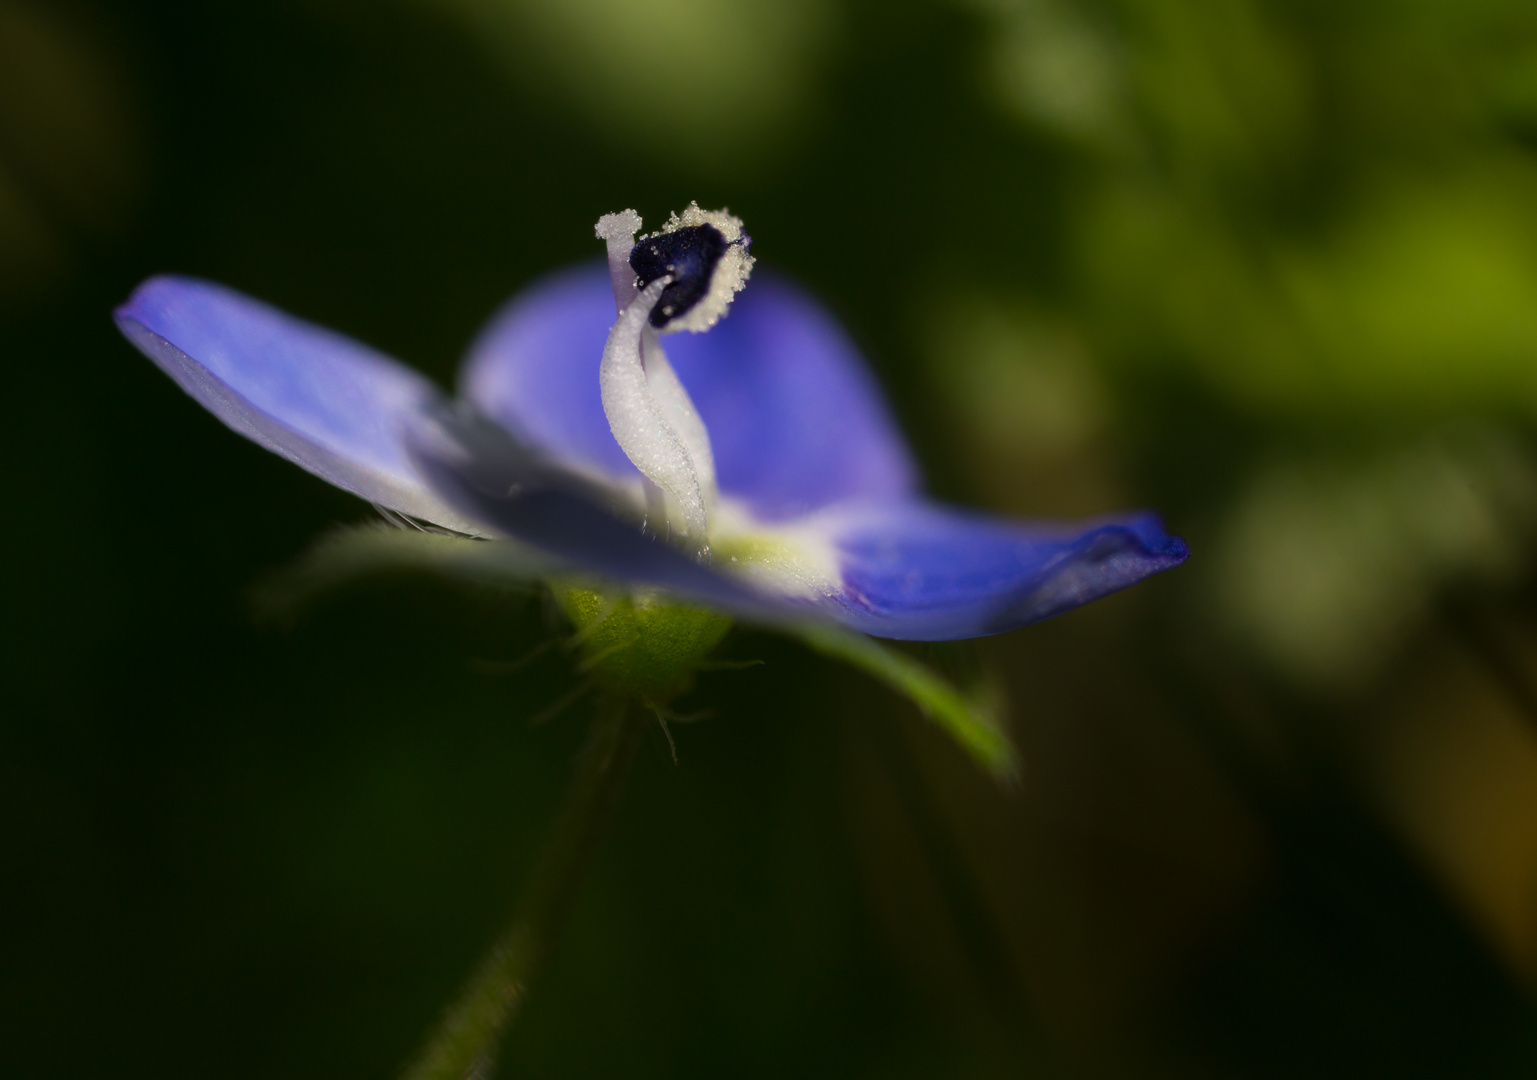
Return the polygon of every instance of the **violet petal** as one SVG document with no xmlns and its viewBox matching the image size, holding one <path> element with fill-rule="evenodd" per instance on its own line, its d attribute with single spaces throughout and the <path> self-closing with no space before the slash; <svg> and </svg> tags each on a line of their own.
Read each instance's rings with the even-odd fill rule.
<svg viewBox="0 0 1537 1080">
<path fill-rule="evenodd" d="M 842 514 L 831 528 L 840 557 L 844 587 L 839 622 L 875 636 L 914 640 L 951 640 L 1003 632 L 1067 611 L 1186 561 L 1188 548 L 1182 539 L 1166 534 L 1155 515 L 1139 514 L 1075 524 L 1015 521 L 918 502 L 877 504 Z"/>
</svg>

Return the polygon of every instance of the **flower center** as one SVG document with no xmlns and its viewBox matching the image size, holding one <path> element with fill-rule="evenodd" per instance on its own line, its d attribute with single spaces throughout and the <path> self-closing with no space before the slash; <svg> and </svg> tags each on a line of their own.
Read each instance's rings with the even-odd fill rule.
<svg viewBox="0 0 1537 1080">
<path fill-rule="evenodd" d="M 750 273 L 753 263 L 740 221 L 723 211 L 706 212 L 693 203 L 682 215 L 674 214 L 661 232 L 634 240 L 642 219 L 632 210 L 606 215 L 597 222 L 596 235 L 607 242 L 609 267 L 619 315 L 605 345 L 599 375 L 603 407 L 616 441 L 645 479 L 649 526 L 689 545 L 701 559 L 708 554 L 709 517 L 719 497 L 708 431 L 662 349 L 658 335 L 683 330 L 702 333 L 720 319 Z"/>
</svg>

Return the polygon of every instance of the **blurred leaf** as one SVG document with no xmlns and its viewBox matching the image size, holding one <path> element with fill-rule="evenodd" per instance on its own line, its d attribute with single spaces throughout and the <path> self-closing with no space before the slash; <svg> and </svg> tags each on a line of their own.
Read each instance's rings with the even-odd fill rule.
<svg viewBox="0 0 1537 1080">
<path fill-rule="evenodd" d="M 1372 182 L 1337 226 L 1308 236 L 1246 235 L 1196 203 L 1151 185 L 1126 184 L 1107 187 L 1086 219 L 1083 247 L 1109 356 L 1141 363 L 1182 363 L 1235 403 L 1285 415 L 1400 410 L 1443 417 L 1474 407 L 1537 408 L 1537 169 L 1509 158 L 1470 165 L 1459 174 L 1414 182 L 1393 178 Z"/>
<path fill-rule="evenodd" d="M 1289 263 L 1285 271 L 1287 293 L 1340 385 L 1321 384 L 1319 392 L 1341 391 L 1353 399 L 1415 405 L 1453 401 L 1537 407 L 1537 195 L 1537 171 L 1523 162 L 1502 169 L 1472 170 L 1437 183 L 1384 184 L 1336 238 Z"/>
<path fill-rule="evenodd" d="M 995 703 L 966 695 L 918 660 L 864 635 L 829 626 L 804 625 L 795 630 L 796 635 L 814 650 L 858 668 L 912 701 L 927 716 L 948 733 L 972 757 L 1001 781 L 1012 781 L 1018 774 L 1018 764 L 1014 748 L 1001 725 Z"/>
<path fill-rule="evenodd" d="M 425 572 L 489 587 L 528 587 L 551 569 L 552 563 L 538 554 L 512 541 L 486 541 L 436 533 L 397 528 L 380 523 L 340 528 L 327 533 L 293 563 L 269 576 L 252 590 L 252 599 L 259 614 L 269 617 L 288 618 L 326 592 L 379 574 Z"/>
<path fill-rule="evenodd" d="M 1492 678 L 1478 651 L 1438 642 L 1439 647 L 1425 650 L 1391 689 L 1370 753 L 1362 755 L 1367 793 L 1449 892 L 1466 909 L 1470 921 L 1526 981 L 1537 975 L 1537 730 L 1504 685 Z M 1522 671 L 1530 673 L 1537 658 L 1529 631 L 1512 640 Z"/>
<path fill-rule="evenodd" d="M 111 54 L 83 22 L 58 7 L 24 0 L 0 0 L 0 295 L 35 292 L 66 269 L 68 251 L 80 239 L 110 231 L 121 223 L 138 192 L 143 170 L 143 149 L 130 85 Z"/>
<path fill-rule="evenodd" d="M 1092 145 L 1119 148 L 1128 136 L 1123 66 L 1124 58 L 1104 30 L 1077 5 L 1050 0 L 970 0 L 970 5 L 992 21 L 988 67 L 992 85 L 1004 104 L 1028 121 Z"/>
<path fill-rule="evenodd" d="M 1219 612 L 1285 674 L 1303 683 L 1322 686 L 1356 685 L 1369 675 L 1427 613 L 1437 590 L 1451 581 L 1505 582 L 1520 572 L 1529 541 L 1537 529 L 1537 462 L 1519 443 L 1497 431 L 1477 430 L 1422 441 L 1363 462 L 1285 463 L 1259 472 L 1233 508 L 1219 543 L 1217 589 Z"/>
<path fill-rule="evenodd" d="M 1308 65 L 1279 21 L 1257 0 L 1128 0 L 1121 6 L 1133 50 L 1130 66 L 1137 103 L 1165 165 L 1182 179 L 1199 183 L 1212 179 L 1236 179 L 1261 188 L 1294 163 L 1309 130 L 1311 93 Z"/>
<path fill-rule="evenodd" d="M 418 0 L 455 13 L 533 89 L 545 92 L 551 82 L 607 135 L 622 144 L 653 156 L 682 155 L 692 166 L 710 173 L 735 174 L 748 164 L 765 162 L 769 149 L 811 105 L 815 69 L 832 27 L 830 7 L 815 0 L 774 0 L 773 4 L 740 0 Z"/>
<path fill-rule="evenodd" d="M 951 427 L 969 462 L 970 486 L 992 509 L 1029 516 L 1072 517 L 1103 513 L 1125 503 L 1108 469 L 1107 436 L 1111 428 L 1111 405 L 1102 374 L 1075 327 L 1062 317 L 1030 305 L 991 298 L 980 285 L 934 305 L 923 337 L 934 401 L 951 415 Z"/>
</svg>

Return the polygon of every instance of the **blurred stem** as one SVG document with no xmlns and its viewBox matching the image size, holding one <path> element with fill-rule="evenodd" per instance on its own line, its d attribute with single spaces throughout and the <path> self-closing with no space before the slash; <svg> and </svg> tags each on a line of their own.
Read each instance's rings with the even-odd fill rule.
<svg viewBox="0 0 1537 1080">
<path fill-rule="evenodd" d="M 405 1075 L 403 1080 L 483 1080 L 491 1075 L 501 1037 L 522 1006 L 530 984 L 551 947 L 574 900 L 638 748 L 642 727 L 639 711 L 624 699 L 612 699 L 603 704 L 577 759 L 574 783 L 543 851 L 534 866 L 514 918 L 498 938 Z"/>
</svg>

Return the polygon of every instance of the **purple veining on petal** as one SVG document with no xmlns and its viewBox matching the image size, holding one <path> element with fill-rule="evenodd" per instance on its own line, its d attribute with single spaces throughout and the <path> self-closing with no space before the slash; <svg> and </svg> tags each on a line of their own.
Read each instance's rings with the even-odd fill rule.
<svg viewBox="0 0 1537 1080">
<path fill-rule="evenodd" d="M 456 528 L 470 528 L 425 486 L 406 453 L 402 431 L 441 398 L 430 382 L 405 366 L 344 336 L 297 319 L 233 290 L 195 279 L 162 275 L 144 282 L 115 314 L 120 330 L 183 389 L 234 430 L 341 488 L 396 510 Z"/>
<path fill-rule="evenodd" d="M 914 492 L 917 470 L 864 362 L 833 319 L 805 294 L 782 279 L 759 272 L 737 300 L 730 314 L 707 334 L 676 334 L 664 339 L 668 355 L 709 428 L 722 492 L 746 500 L 761 517 L 780 521 L 844 499 L 896 498 Z M 549 453 L 619 477 L 637 475 L 610 434 L 597 389 L 597 363 L 615 312 L 606 268 L 600 264 L 549 277 L 518 296 L 494 318 L 473 347 L 463 375 L 462 392 L 476 407 Z"/>
<path fill-rule="evenodd" d="M 1155 515 L 1145 514 L 1073 525 L 1025 524 L 920 502 L 876 504 L 845 517 L 835 525 L 845 588 L 841 622 L 878 636 L 919 640 L 947 640 L 1002 632 L 1064 612 L 1184 562 L 1189 553 L 1183 540 L 1166 534 Z"/>
</svg>

